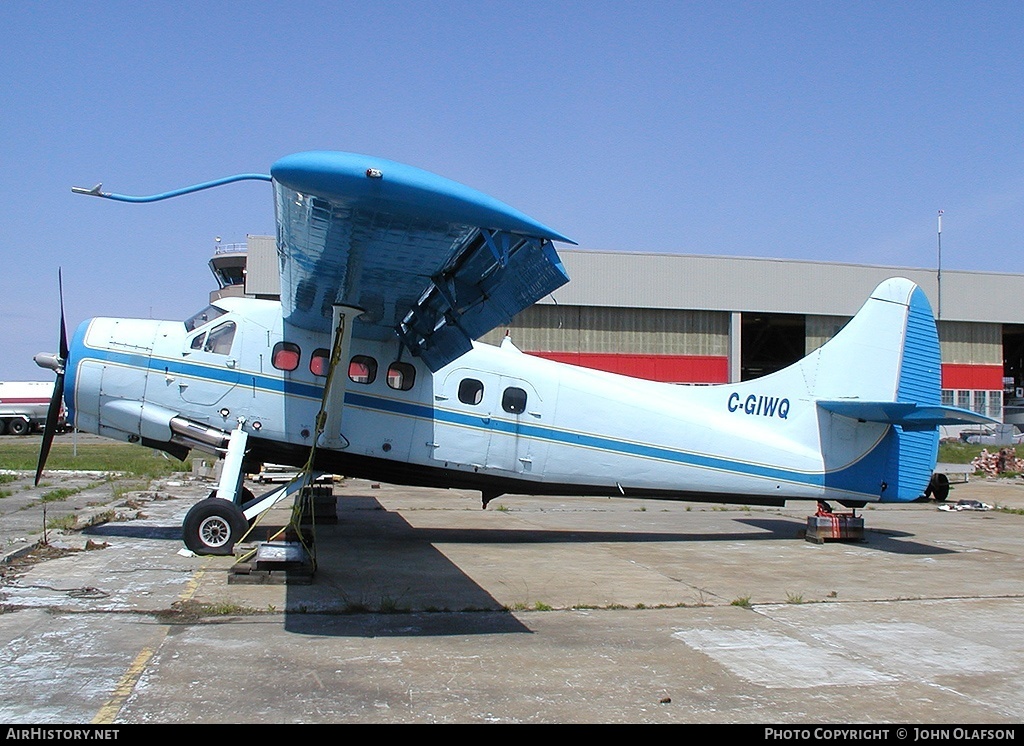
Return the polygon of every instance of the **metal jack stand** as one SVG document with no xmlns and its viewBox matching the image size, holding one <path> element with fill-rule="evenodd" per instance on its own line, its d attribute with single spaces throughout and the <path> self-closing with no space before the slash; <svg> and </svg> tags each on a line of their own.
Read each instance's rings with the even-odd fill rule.
<svg viewBox="0 0 1024 746">
<path fill-rule="evenodd" d="M 294 496 L 290 522 L 266 541 L 258 542 L 255 549 L 243 554 L 231 569 L 228 579 L 229 584 L 310 584 L 316 569 L 315 549 L 314 545 L 315 525 L 307 532 L 302 525 L 301 517 L 312 509 L 314 489 L 308 485 L 308 475 L 299 475 L 296 479 L 258 499 L 248 506 L 247 514 L 251 511 L 261 518 L 269 508 L 289 495 Z M 334 488 L 328 487 L 332 497 Z"/>
<path fill-rule="evenodd" d="M 806 541 L 822 544 L 826 541 L 864 541 L 864 519 L 856 515 L 855 511 L 848 513 L 834 513 L 827 502 L 819 501 L 816 515 L 808 516 L 805 537 Z"/>
</svg>

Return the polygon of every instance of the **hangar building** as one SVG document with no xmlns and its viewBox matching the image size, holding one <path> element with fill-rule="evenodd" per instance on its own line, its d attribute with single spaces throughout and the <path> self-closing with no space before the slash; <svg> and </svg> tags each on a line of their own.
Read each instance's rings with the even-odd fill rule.
<svg viewBox="0 0 1024 746">
<path fill-rule="evenodd" d="M 551 359 L 649 379 L 684 384 L 726 383 L 755 378 L 787 366 L 826 342 L 854 315 L 880 281 L 893 276 L 907 277 L 925 289 L 937 318 L 941 346 L 943 402 L 1016 424 L 1019 404 L 1024 402 L 1024 274 L 885 267 L 827 262 L 570 249 L 557 249 L 572 281 L 514 318 L 508 328 L 491 331 L 482 341 L 496 343 L 507 333 L 522 351 Z M 276 248 L 274 236 L 249 236 L 246 243 L 218 246 L 210 265 L 220 288 L 210 296 L 237 295 L 271 298 L 279 295 Z"/>
</svg>

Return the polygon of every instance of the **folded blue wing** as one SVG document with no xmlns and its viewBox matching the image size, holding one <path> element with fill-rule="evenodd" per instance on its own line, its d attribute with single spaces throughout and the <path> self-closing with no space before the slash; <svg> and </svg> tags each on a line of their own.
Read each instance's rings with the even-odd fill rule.
<svg viewBox="0 0 1024 746">
<path fill-rule="evenodd" d="M 471 341 L 498 326 L 569 280 L 551 241 L 572 241 L 494 198 L 458 183 L 404 164 L 352 153 L 317 151 L 286 156 L 272 166 L 281 268 L 281 298 L 286 320 L 302 328 L 330 332 L 333 305 L 340 304 L 365 309 L 355 326 L 355 336 L 377 339 L 398 336 L 413 354 L 421 356 L 434 371 L 471 349 Z"/>
</svg>

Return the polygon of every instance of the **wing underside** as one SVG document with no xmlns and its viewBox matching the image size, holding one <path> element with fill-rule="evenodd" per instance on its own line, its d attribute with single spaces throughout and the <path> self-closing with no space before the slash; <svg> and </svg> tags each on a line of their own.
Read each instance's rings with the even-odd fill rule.
<svg viewBox="0 0 1024 746">
<path fill-rule="evenodd" d="M 571 241 L 510 207 L 468 187 L 403 164 L 348 153 L 314 152 L 285 157 L 272 167 L 281 272 L 281 299 L 287 321 L 305 329 L 330 332 L 333 306 L 339 304 L 364 310 L 353 331 L 356 337 L 377 339 L 398 338 L 434 371 L 471 349 L 471 341 L 502 324 L 569 280 L 551 241 Z"/>
</svg>

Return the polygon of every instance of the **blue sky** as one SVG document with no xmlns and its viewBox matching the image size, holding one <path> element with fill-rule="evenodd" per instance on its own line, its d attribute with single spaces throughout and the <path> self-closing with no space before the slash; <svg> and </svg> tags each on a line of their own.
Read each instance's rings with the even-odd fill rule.
<svg viewBox="0 0 1024 746">
<path fill-rule="evenodd" d="M 0 60 L 0 260 L 0 380 L 51 380 L 30 361 L 34 352 L 57 348 L 57 267 L 63 270 L 69 330 L 91 315 L 183 318 L 204 305 L 215 284 L 207 266 L 217 235 L 228 243 L 275 231 L 270 186 L 246 182 L 152 205 L 126 205 L 71 194 L 70 187 L 103 183 L 105 191 L 147 195 L 242 172 L 267 172 L 278 157 L 308 149 L 334 149 L 372 154 L 425 168 L 489 193 L 576 240 L 585 249 L 789 258 L 934 268 L 937 210 L 943 209 L 942 268 L 1018 272 L 1024 213 L 1024 6 L 1019 2 L 501 2 L 166 2 L 105 2 L 0 3 L 3 54 Z"/>
</svg>

